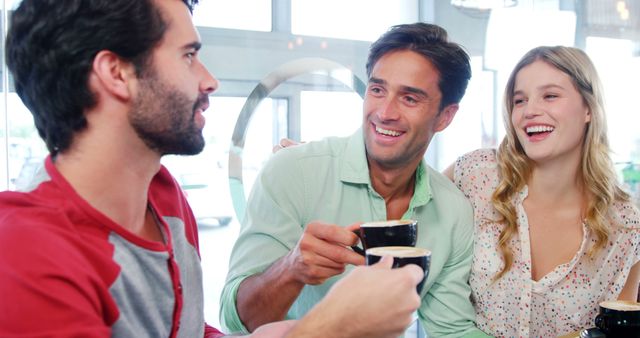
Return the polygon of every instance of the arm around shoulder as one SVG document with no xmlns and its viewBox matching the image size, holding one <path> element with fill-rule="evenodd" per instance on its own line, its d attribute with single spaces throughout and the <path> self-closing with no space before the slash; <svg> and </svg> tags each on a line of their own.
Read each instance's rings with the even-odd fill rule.
<svg viewBox="0 0 640 338">
<path fill-rule="evenodd" d="M 442 174 L 448 178 L 453 182 L 455 182 L 454 180 L 454 176 L 455 162 L 450 165 L 443 171 L 442 170 Z"/>
<path fill-rule="evenodd" d="M 358 267 L 334 285 L 321 302 L 302 318 L 286 338 L 321 337 L 367 338 L 398 337 L 412 323 L 412 315 L 419 305 L 420 300 L 415 288 L 424 275 L 419 267 L 412 265 L 397 269 L 391 269 L 392 257 L 385 257 L 375 265 Z"/>
<path fill-rule="evenodd" d="M 640 300 L 639 296 L 640 280 L 640 262 L 636 262 L 630 270 L 627 280 L 618 298 L 620 300 L 624 300 L 636 302 L 636 301 Z"/>
</svg>

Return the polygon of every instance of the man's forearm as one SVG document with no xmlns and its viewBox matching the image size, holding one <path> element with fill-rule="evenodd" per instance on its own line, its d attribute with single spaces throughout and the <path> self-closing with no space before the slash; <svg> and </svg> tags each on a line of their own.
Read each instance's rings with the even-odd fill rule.
<svg viewBox="0 0 640 338">
<path fill-rule="evenodd" d="M 254 275 L 244 280 L 240 285 L 237 292 L 236 301 L 237 312 L 245 327 L 251 332 L 260 326 L 264 324 L 276 321 L 283 320 L 290 307 L 298 296 L 304 286 L 304 284 L 292 278 L 291 274 L 285 262 L 286 256 L 275 262 L 261 274 Z"/>
</svg>

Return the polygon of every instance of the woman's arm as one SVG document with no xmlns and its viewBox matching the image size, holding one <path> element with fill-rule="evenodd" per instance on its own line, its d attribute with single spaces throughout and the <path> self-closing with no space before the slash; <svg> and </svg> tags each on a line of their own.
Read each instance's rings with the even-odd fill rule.
<svg viewBox="0 0 640 338">
<path fill-rule="evenodd" d="M 625 284 L 619 296 L 618 300 L 624 300 L 631 301 L 635 302 L 639 300 L 638 295 L 640 284 L 640 262 L 637 262 L 630 270 L 629 275 Z"/>
<path fill-rule="evenodd" d="M 453 183 L 454 181 L 454 172 L 455 162 L 454 162 L 443 171 L 442 170 L 442 174 L 449 178 Z"/>
</svg>

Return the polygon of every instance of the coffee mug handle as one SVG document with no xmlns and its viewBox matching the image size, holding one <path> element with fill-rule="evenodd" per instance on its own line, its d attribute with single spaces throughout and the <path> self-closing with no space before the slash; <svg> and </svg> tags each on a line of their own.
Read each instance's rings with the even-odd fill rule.
<svg viewBox="0 0 640 338">
<path fill-rule="evenodd" d="M 605 332 L 608 331 L 608 323 L 606 319 L 607 316 L 604 314 L 598 314 L 595 319 L 595 326 Z"/>
<path fill-rule="evenodd" d="M 351 246 L 352 250 L 357 253 L 363 256 L 365 256 L 365 250 L 356 244 L 355 246 Z M 352 230 L 353 233 L 360 238 L 360 242 L 362 242 L 362 238 L 361 238 L 359 229 L 355 229 L 357 230 Z"/>
</svg>

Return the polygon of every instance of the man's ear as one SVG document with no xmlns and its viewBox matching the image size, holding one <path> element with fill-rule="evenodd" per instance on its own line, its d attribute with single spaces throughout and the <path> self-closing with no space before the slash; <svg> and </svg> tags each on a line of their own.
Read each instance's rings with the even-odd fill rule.
<svg viewBox="0 0 640 338">
<path fill-rule="evenodd" d="M 439 132 L 443 130 L 449 126 L 453 119 L 459 108 L 459 106 L 456 102 L 456 104 L 451 104 L 447 106 L 438 114 L 437 118 L 438 120 L 436 124 L 435 132 Z"/>
<path fill-rule="evenodd" d="M 135 68 L 132 63 L 124 60 L 114 53 L 106 50 L 99 51 L 93 60 L 92 71 L 93 79 L 98 81 L 94 85 L 102 87 L 102 90 L 110 94 L 123 100 L 128 100 L 131 96 L 131 81 L 136 78 Z"/>
</svg>

